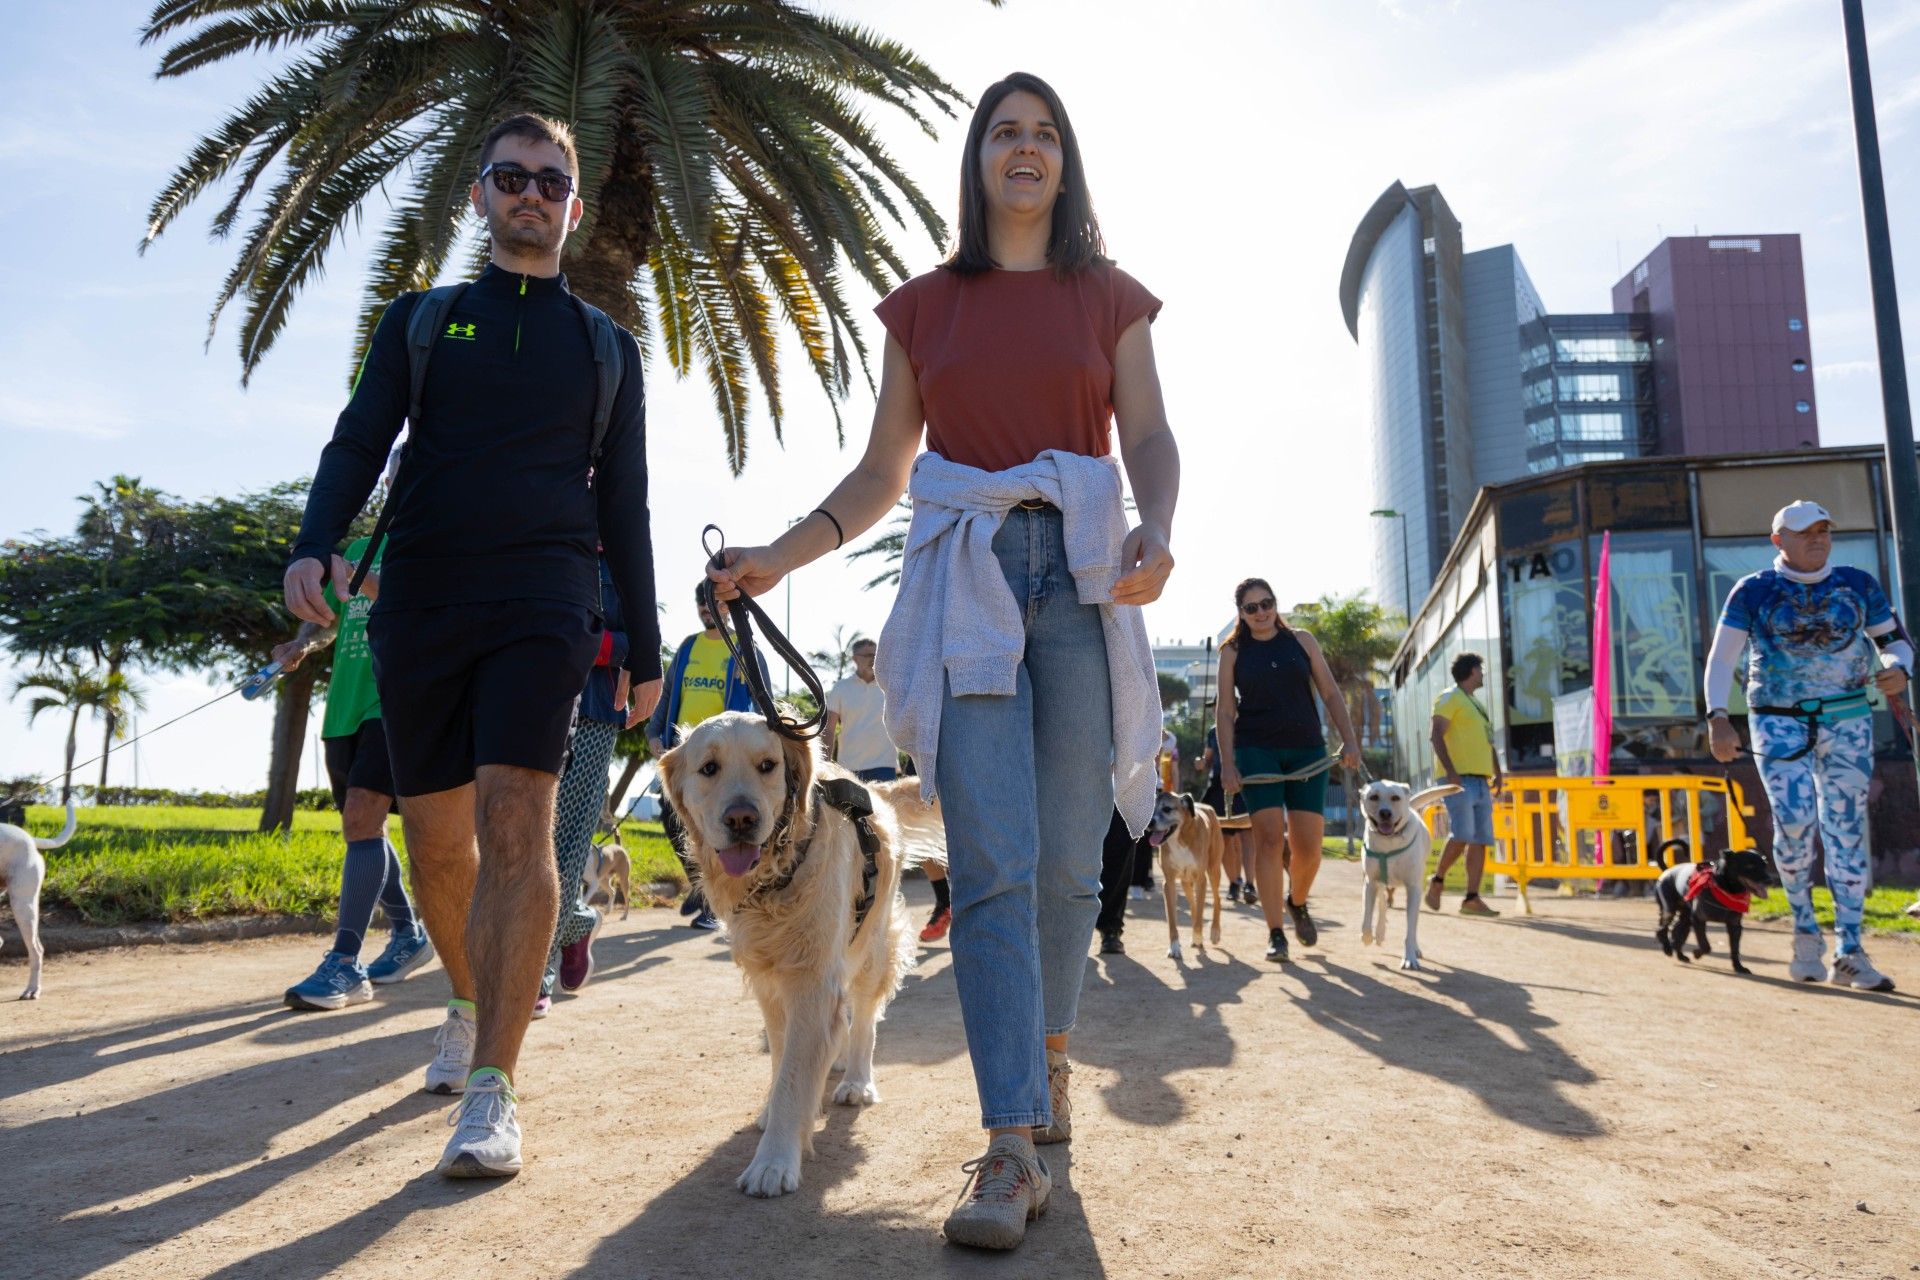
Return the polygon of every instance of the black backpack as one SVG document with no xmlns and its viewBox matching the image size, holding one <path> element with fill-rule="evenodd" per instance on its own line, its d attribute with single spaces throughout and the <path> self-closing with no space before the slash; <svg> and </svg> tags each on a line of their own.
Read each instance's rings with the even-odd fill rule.
<svg viewBox="0 0 1920 1280">
<path fill-rule="evenodd" d="M 460 282 L 423 291 L 408 320 L 406 335 L 409 376 L 408 420 L 409 440 L 421 421 L 423 394 L 428 363 L 435 341 L 452 327 L 452 322 L 444 323 L 471 282 Z M 597 375 L 597 385 L 589 456 L 597 466 L 623 374 L 618 325 L 605 312 L 574 295 L 573 300 L 590 332 Z M 396 505 L 390 493 L 368 542 L 368 549 L 354 569 L 345 597 L 349 598 L 358 592 L 386 533 Z M 407 454 L 407 445 L 401 445 L 403 467 Z M 398 490 L 398 473 L 393 488 Z"/>
</svg>

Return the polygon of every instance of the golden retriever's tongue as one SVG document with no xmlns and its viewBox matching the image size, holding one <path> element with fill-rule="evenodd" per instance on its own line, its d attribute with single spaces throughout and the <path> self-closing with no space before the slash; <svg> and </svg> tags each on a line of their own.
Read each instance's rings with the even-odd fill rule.
<svg viewBox="0 0 1920 1280">
<path fill-rule="evenodd" d="M 717 849 L 716 854 L 727 874 L 734 876 L 742 876 L 752 869 L 760 858 L 761 850 L 758 845 L 741 844 Z"/>
</svg>

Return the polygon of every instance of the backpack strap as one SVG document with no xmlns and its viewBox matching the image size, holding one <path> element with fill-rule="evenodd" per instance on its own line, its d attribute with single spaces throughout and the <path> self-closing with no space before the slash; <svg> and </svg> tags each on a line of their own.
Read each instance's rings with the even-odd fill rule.
<svg viewBox="0 0 1920 1280">
<path fill-rule="evenodd" d="M 590 458 L 596 466 L 600 459 L 614 404 L 623 375 L 623 364 L 618 327 L 608 314 L 575 295 L 574 300 L 588 329 L 596 366 L 597 384 L 590 450 Z"/>
<path fill-rule="evenodd" d="M 408 443 L 401 446 L 401 468 L 405 467 L 413 434 L 419 429 L 427 364 L 434 344 L 445 328 L 442 322 L 449 315 L 468 286 L 468 281 L 429 289 L 419 294 L 407 323 L 406 342 L 409 377 L 409 392 L 407 416 Z M 354 569 L 343 600 L 357 594 L 372 565 L 375 550 L 380 547 L 388 531 L 397 504 L 395 496 L 399 488 L 399 469 L 378 517 L 366 552 Z"/>
</svg>

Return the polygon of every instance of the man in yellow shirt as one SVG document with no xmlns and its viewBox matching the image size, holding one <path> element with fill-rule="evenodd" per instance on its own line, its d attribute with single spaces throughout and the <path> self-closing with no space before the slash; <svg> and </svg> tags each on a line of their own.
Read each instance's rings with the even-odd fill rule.
<svg viewBox="0 0 1920 1280">
<path fill-rule="evenodd" d="M 1503 782 L 1488 711 L 1474 694 L 1484 684 L 1484 659 L 1476 653 L 1464 652 L 1455 658 L 1449 671 L 1456 685 L 1436 698 L 1431 721 L 1431 737 L 1439 781 L 1462 787 L 1461 792 L 1445 798 L 1451 834 L 1426 890 L 1425 901 L 1428 909 L 1439 910 L 1446 871 L 1465 854 L 1467 889 L 1460 910 L 1464 915 L 1493 916 L 1500 914 L 1481 900 L 1480 888 L 1487 851 L 1493 843 L 1492 798 Z"/>
</svg>

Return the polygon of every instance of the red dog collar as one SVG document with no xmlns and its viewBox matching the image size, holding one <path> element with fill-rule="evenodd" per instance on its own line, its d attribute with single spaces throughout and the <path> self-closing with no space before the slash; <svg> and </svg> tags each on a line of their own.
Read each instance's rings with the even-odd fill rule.
<svg viewBox="0 0 1920 1280">
<path fill-rule="evenodd" d="M 1696 865 L 1686 885 L 1684 896 L 1689 902 L 1706 893 L 1721 907 L 1738 914 L 1748 913 L 1752 896 L 1747 893 L 1731 893 L 1721 887 L 1714 879 L 1711 864 L 1701 863 Z"/>
</svg>

